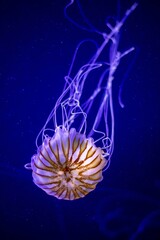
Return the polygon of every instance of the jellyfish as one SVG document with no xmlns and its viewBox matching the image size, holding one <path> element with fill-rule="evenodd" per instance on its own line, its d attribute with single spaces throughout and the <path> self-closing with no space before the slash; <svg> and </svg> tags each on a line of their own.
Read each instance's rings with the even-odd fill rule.
<svg viewBox="0 0 160 240">
<path fill-rule="evenodd" d="M 114 115 L 112 93 L 112 84 L 115 72 L 122 58 L 135 49 L 132 47 L 122 53 L 118 51 L 119 34 L 122 27 L 127 18 L 136 7 L 138 3 L 134 3 L 125 13 L 122 19 L 111 25 L 108 21 L 106 25 L 108 31 L 102 32 L 95 28 L 80 10 L 80 12 L 87 25 L 87 28 L 82 26 L 69 17 L 68 13 L 68 9 L 74 4 L 74 0 L 71 0 L 65 8 L 65 16 L 75 25 L 82 29 L 94 32 L 102 39 L 100 44 L 93 39 L 86 39 L 80 42 L 77 46 L 72 59 L 68 73 L 65 77 L 64 87 L 62 93 L 57 100 L 53 109 L 49 115 L 43 127 L 36 138 L 37 153 L 32 156 L 31 162 L 26 164 L 24 168 L 32 170 L 33 182 L 48 194 L 59 199 L 69 200 L 73 200 L 81 198 L 85 196 L 96 188 L 96 186 L 103 178 L 102 174 L 109 166 L 114 147 Z M 86 62 L 75 71 L 75 62 L 82 46 L 89 43 L 94 46 L 94 52 Z M 94 83 L 89 83 L 88 89 L 92 91 L 89 96 L 85 93 L 85 87 L 90 75 L 95 76 Z M 97 106 L 96 101 L 99 97 L 101 100 L 95 115 L 93 109 Z M 102 55 L 106 50 L 106 59 L 102 59 Z M 96 87 L 92 90 L 92 84 Z M 122 102 L 120 98 L 120 106 Z M 37 143 L 41 140 L 41 144 Z"/>
</svg>

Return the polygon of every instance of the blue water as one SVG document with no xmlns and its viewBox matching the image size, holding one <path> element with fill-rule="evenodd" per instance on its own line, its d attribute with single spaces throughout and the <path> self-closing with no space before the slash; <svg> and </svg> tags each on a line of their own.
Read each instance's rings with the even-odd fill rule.
<svg viewBox="0 0 160 240">
<path fill-rule="evenodd" d="M 64 77 L 67 73 L 75 48 L 79 41 L 89 37 L 97 38 L 96 34 L 83 31 L 77 28 L 64 18 L 63 10 L 67 1 L 50 0 L 44 1 L 12 1 L 6 0 L 0 2 L 0 52 L 1 114 L 1 128 L 0 173 L 1 177 L 0 210 L 1 215 L 0 230 L 0 239 L 6 240 L 13 239 L 49 239 L 68 240 L 83 239 L 87 240 L 134 239 L 160 239 L 160 157 L 159 137 L 160 133 L 159 96 L 159 83 L 160 75 L 159 66 L 160 38 L 159 25 L 160 17 L 158 4 L 153 1 L 140 1 L 139 5 L 126 22 L 121 33 L 120 51 L 135 46 L 135 52 L 126 57 L 121 63 L 115 77 L 113 89 L 113 95 L 115 115 L 115 147 L 110 167 L 104 174 L 104 179 L 93 192 L 82 199 L 74 201 L 63 201 L 50 196 L 34 185 L 32 181 L 31 172 L 24 169 L 24 164 L 30 161 L 32 155 L 36 153 L 35 139 L 62 90 L 64 82 Z M 124 1 L 117 6 L 116 1 L 94 0 L 81 1 L 85 13 L 97 28 L 105 29 L 104 22 L 107 16 L 116 16 L 117 11 L 120 17 L 134 1 Z M 125 105 L 124 109 L 120 108 L 118 101 L 118 90 L 122 80 L 125 79 L 122 94 L 123 101 Z M 81 21 L 77 14 L 77 9 L 73 8 L 70 12 L 73 20 Z"/>
</svg>

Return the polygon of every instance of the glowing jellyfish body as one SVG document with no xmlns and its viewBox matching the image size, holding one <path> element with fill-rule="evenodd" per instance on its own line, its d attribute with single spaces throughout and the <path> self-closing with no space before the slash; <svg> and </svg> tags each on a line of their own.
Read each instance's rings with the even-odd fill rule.
<svg viewBox="0 0 160 240">
<path fill-rule="evenodd" d="M 71 200 L 79 198 L 84 196 L 94 189 L 98 182 L 102 180 L 102 170 L 106 164 L 106 162 L 103 156 L 101 149 L 96 147 L 92 138 L 86 139 L 85 135 L 78 133 L 73 128 L 69 131 L 59 128 L 58 128 L 56 132 L 52 138 L 48 137 L 46 138 L 37 154 L 33 156 L 31 164 L 33 171 L 33 175 L 34 183 L 41 188 L 47 193 L 56 197 L 60 199 L 66 199 Z"/>
<path fill-rule="evenodd" d="M 44 126 L 38 135 L 36 140 L 37 150 L 37 154 L 33 155 L 31 162 L 25 165 L 26 169 L 31 169 L 34 183 L 48 194 L 56 197 L 60 199 L 72 200 L 84 197 L 90 192 L 95 189 L 96 185 L 103 179 L 102 175 L 102 171 L 106 170 L 109 165 L 111 156 L 113 152 L 114 142 L 114 115 L 112 99 L 112 82 L 114 78 L 114 74 L 119 64 L 121 58 L 130 52 L 135 48 L 131 48 L 123 53 L 117 51 L 118 46 L 119 32 L 124 22 L 131 12 L 137 7 L 136 2 L 125 14 L 121 21 L 116 22 L 115 26 L 107 25 L 110 30 L 109 34 L 99 32 L 95 28 L 95 31 L 103 37 L 103 42 L 99 46 L 92 40 L 84 40 L 77 46 L 68 74 L 65 78 L 65 85 L 62 93 L 57 101 Z M 74 63 L 78 52 L 81 46 L 87 42 L 95 43 L 96 50 L 90 60 L 78 70 L 76 74 L 72 73 Z M 101 75 L 93 92 L 85 101 L 81 103 L 85 83 L 90 72 L 102 69 Z M 102 97 L 101 103 L 89 129 L 88 115 L 91 113 L 96 98 L 100 93 Z M 109 55 L 107 60 L 101 62 L 99 59 L 107 45 L 109 49 Z M 53 118 L 54 128 L 47 127 Z M 102 121 L 104 122 L 104 131 L 99 127 Z M 42 138 L 42 143 L 38 147 L 38 142 L 40 135 Z M 66 7 L 65 10 L 75 2 L 71 1 Z M 101 147 L 97 147 L 98 143 Z M 78 126 L 75 124 L 77 122 Z"/>
</svg>

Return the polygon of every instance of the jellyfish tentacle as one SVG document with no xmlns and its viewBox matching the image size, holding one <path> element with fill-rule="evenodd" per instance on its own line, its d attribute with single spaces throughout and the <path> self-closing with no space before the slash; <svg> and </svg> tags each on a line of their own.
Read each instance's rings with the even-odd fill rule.
<svg viewBox="0 0 160 240">
<path fill-rule="evenodd" d="M 65 6 L 64 10 L 64 14 L 67 19 L 74 25 L 80 29 L 90 32 L 95 32 L 101 35 L 104 34 L 100 31 L 94 26 L 93 25 L 85 15 L 83 11 L 82 12 L 82 8 L 79 1 L 77 1 L 78 9 L 79 7 L 79 12 L 82 18 L 88 27 L 83 26 L 79 23 L 76 21 L 75 21 L 68 15 L 67 10 L 73 5 L 75 1 L 74 0 L 70 0 L 70 2 Z"/>
</svg>

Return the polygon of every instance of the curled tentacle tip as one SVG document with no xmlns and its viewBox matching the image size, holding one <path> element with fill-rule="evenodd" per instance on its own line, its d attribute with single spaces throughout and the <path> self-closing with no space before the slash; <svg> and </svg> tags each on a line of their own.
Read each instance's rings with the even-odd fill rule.
<svg viewBox="0 0 160 240">
<path fill-rule="evenodd" d="M 31 170 L 32 169 L 31 164 L 32 163 L 28 163 L 23 166 L 28 170 Z"/>
</svg>

